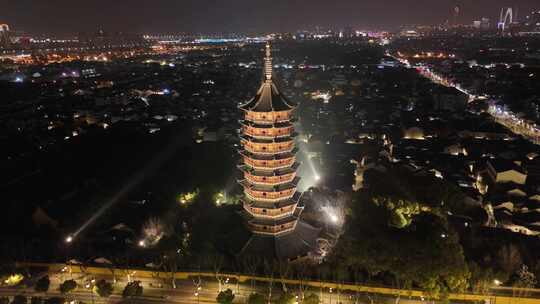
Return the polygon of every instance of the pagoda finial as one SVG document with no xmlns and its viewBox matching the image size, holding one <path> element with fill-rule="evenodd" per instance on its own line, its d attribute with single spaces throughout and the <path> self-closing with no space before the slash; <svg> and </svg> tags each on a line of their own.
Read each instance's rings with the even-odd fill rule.
<svg viewBox="0 0 540 304">
<path fill-rule="evenodd" d="M 271 46 L 269 41 L 267 41 L 266 46 L 266 55 L 264 60 L 265 62 L 265 67 L 264 71 L 265 75 L 265 78 L 267 82 L 270 82 L 272 77 L 272 63 L 271 50 Z"/>
</svg>

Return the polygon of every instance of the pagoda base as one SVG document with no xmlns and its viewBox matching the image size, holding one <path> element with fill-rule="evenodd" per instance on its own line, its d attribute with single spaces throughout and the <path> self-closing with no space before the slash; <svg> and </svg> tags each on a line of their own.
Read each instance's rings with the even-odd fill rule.
<svg viewBox="0 0 540 304">
<path fill-rule="evenodd" d="M 277 235 L 266 235 L 253 233 L 238 255 L 241 257 L 248 256 L 256 256 L 267 259 L 292 261 L 306 257 L 312 252 L 317 249 L 317 239 L 321 230 L 299 220 L 296 225 L 295 229 L 289 232 Z"/>
</svg>

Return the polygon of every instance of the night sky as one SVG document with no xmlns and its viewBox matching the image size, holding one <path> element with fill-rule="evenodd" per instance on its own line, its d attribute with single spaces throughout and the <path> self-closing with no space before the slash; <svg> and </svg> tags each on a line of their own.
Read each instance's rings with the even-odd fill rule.
<svg viewBox="0 0 540 304">
<path fill-rule="evenodd" d="M 356 28 L 391 29 L 404 24 L 439 24 L 449 19 L 456 4 L 461 5 L 461 22 L 468 23 L 483 16 L 496 18 L 502 6 L 518 7 L 521 16 L 533 8 L 540 9 L 540 0 L 361 0 L 122 0 L 0 0 L 0 23 L 4 22 L 10 24 L 13 30 L 24 30 L 34 33 L 74 33 L 80 31 L 94 31 L 99 28 L 109 31 L 125 31 L 141 33 L 172 32 L 183 32 L 214 33 L 235 31 L 248 33 L 253 32 L 287 31 L 312 28 L 316 25 L 335 27 L 352 26 Z"/>
</svg>

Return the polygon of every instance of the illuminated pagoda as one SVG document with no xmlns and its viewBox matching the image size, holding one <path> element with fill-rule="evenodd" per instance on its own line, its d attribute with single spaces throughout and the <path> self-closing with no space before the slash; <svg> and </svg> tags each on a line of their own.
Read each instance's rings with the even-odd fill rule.
<svg viewBox="0 0 540 304">
<path fill-rule="evenodd" d="M 304 255 L 315 247 L 315 239 L 320 231 L 299 220 L 299 216 L 303 209 L 299 204 L 301 194 L 296 190 L 300 179 L 296 174 L 299 164 L 296 159 L 295 131 L 292 122 L 292 116 L 295 106 L 281 94 L 272 78 L 272 61 L 270 44 L 267 43 L 264 64 L 264 79 L 255 97 L 240 107 L 244 112 L 244 120 L 241 121 L 242 131 L 241 142 L 243 147 L 240 151 L 242 158 L 239 168 L 243 174 L 243 179 L 239 181 L 244 190 L 243 208 L 248 228 L 252 232 L 252 236 L 242 250 L 242 253 L 258 253 L 266 255 L 271 255 L 279 259 L 293 259 Z"/>
</svg>

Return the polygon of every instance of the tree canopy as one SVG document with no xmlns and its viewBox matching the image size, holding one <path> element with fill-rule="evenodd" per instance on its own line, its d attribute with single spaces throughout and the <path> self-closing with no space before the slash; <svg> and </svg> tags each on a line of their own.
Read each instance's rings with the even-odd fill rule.
<svg viewBox="0 0 540 304">
<path fill-rule="evenodd" d="M 233 301 L 235 297 L 231 289 L 227 289 L 223 291 L 222 291 L 217 295 L 216 300 L 218 303 L 223 304 L 231 304 Z"/>
<path fill-rule="evenodd" d="M 402 288 L 414 286 L 422 288 L 431 296 L 442 298 L 450 292 L 456 291 L 462 291 L 467 288 L 470 275 L 457 234 L 449 226 L 445 218 L 436 213 L 431 212 L 418 203 L 405 200 L 397 200 L 391 197 L 372 199 L 367 193 L 357 193 L 353 198 L 350 218 L 347 223 L 346 232 L 334 250 L 335 254 L 329 263 L 341 266 L 353 273 L 360 271 L 368 272 L 369 277 L 377 276 L 381 277 L 390 276 L 392 285 Z"/>
<path fill-rule="evenodd" d="M 37 292 L 47 292 L 49 288 L 50 284 L 50 280 L 48 275 L 45 275 L 37 281 L 35 287 L 34 285 L 34 290 Z"/>
<path fill-rule="evenodd" d="M 27 304 L 27 297 L 23 295 L 16 295 L 13 299 L 11 303 L 12 304 Z"/>
<path fill-rule="evenodd" d="M 113 290 L 113 285 L 109 282 L 108 282 L 103 279 L 102 279 L 98 281 L 97 281 L 95 286 L 94 289 L 97 294 L 101 297 L 108 297 L 112 294 Z"/>
<path fill-rule="evenodd" d="M 77 284 L 74 280 L 70 279 L 65 281 L 61 284 L 60 285 L 60 292 L 63 294 L 68 293 L 76 289 L 77 285 Z"/>
<path fill-rule="evenodd" d="M 294 304 L 296 301 L 296 297 L 293 295 L 289 293 L 282 293 L 275 303 L 278 304 Z"/>
<path fill-rule="evenodd" d="M 320 302 L 319 296 L 313 293 L 311 293 L 303 299 L 302 303 L 307 304 L 319 304 Z"/>
<path fill-rule="evenodd" d="M 140 281 L 133 281 L 128 283 L 127 283 L 122 293 L 122 297 L 125 298 L 140 297 L 143 293 L 143 288 Z"/>
<path fill-rule="evenodd" d="M 253 293 L 249 295 L 247 302 L 249 304 L 266 304 L 267 302 L 265 296 L 261 294 L 257 293 Z"/>
</svg>

